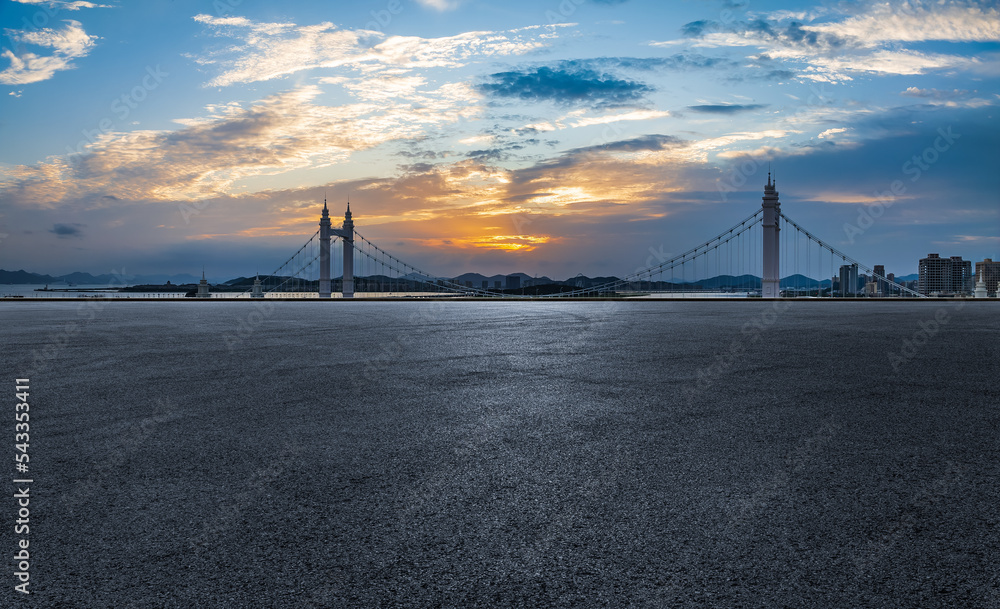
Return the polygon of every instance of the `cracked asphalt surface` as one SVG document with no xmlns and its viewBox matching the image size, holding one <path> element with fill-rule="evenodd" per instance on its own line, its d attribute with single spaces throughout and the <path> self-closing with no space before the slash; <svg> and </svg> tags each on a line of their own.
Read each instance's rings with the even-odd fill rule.
<svg viewBox="0 0 1000 609">
<path fill-rule="evenodd" d="M 542 303 L 398 302 L 317 303 L 107 302 L 83 316 L 78 302 L 0 303 L 8 405 L 16 377 L 31 377 L 31 598 L 15 593 L 8 573 L 4 605 L 46 607 L 1000 607 L 1000 342 L 1000 303 L 546 302 Z M 1 551 L 14 555 L 14 500 L 6 500 Z M 946 319 L 931 333 L 928 324 L 941 309 Z"/>
</svg>

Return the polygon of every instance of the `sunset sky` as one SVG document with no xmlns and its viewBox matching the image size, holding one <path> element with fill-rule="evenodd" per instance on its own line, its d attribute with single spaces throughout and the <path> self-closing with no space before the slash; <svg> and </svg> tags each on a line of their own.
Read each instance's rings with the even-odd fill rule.
<svg viewBox="0 0 1000 609">
<path fill-rule="evenodd" d="M 785 214 L 862 262 L 901 275 L 916 272 L 918 259 L 930 252 L 976 260 L 1000 257 L 1000 10 L 990 1 L 831 2 L 576 0 L 387 0 L 343 2 L 204 0 L 97 1 L 3 0 L 0 69 L 0 268 L 53 274 L 126 268 L 132 274 L 201 272 L 219 280 L 273 269 L 315 232 L 325 194 L 336 218 L 349 198 L 359 232 L 400 257 L 435 274 L 524 272 L 564 279 L 578 274 L 623 276 L 647 261 L 651 251 L 680 253 L 756 211 L 771 162 Z M 846 229 L 895 182 L 904 188 L 861 233 Z"/>
</svg>

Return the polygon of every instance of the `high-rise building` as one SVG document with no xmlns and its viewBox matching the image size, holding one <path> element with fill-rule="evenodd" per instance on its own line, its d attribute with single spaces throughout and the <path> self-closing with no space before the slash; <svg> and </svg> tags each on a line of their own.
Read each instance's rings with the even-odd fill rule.
<svg viewBox="0 0 1000 609">
<path fill-rule="evenodd" d="M 964 261 L 961 256 L 953 256 L 949 259 L 952 261 L 952 292 L 959 294 L 968 294 L 972 292 L 974 287 L 974 281 L 972 275 L 972 266 L 971 261 Z"/>
<path fill-rule="evenodd" d="M 972 292 L 972 272 L 971 261 L 965 261 L 959 256 L 953 256 L 949 258 L 941 258 L 937 253 L 932 253 L 926 258 L 920 259 L 918 270 L 918 292 L 925 295 L 936 294 L 966 294 Z"/>
<path fill-rule="evenodd" d="M 982 274 L 988 292 L 992 295 L 997 295 L 998 289 L 998 282 L 1000 282 L 1000 261 L 994 262 L 991 258 L 987 258 L 980 262 L 976 262 L 974 275 L 977 281 Z"/>
<path fill-rule="evenodd" d="M 876 284 L 875 295 L 882 296 L 887 293 L 887 284 L 883 278 L 886 277 L 884 265 L 875 265 L 873 268 L 873 272 L 875 276 L 873 280 Z"/>
<path fill-rule="evenodd" d="M 840 270 L 839 284 L 841 296 L 846 297 L 856 295 L 858 290 L 858 268 L 857 264 L 841 265 Z"/>
<path fill-rule="evenodd" d="M 918 292 L 925 295 L 950 292 L 951 284 L 951 265 L 949 259 L 943 259 L 936 253 L 932 253 L 919 261 L 918 272 Z"/>
</svg>

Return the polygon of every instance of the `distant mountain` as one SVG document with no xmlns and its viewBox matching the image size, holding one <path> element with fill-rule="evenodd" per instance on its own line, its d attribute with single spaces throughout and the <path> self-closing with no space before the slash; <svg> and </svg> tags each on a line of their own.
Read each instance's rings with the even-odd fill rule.
<svg viewBox="0 0 1000 609">
<path fill-rule="evenodd" d="M 119 277 L 109 274 L 94 275 L 82 272 L 75 272 L 58 276 L 28 272 L 24 270 L 8 271 L 0 269 L 0 284 L 55 285 L 63 284 L 117 286 L 121 285 Z M 701 289 L 760 289 L 761 279 L 755 275 L 746 274 L 739 276 L 723 275 L 691 281 L 666 277 L 653 283 L 660 284 L 700 286 Z M 588 277 L 581 274 L 562 281 L 557 281 L 545 276 L 537 277 L 518 272 L 509 274 L 519 278 L 521 287 L 549 285 L 589 288 L 617 281 L 618 277 Z M 199 283 L 200 277 L 188 274 L 151 274 L 128 277 L 128 285 L 163 285 L 169 282 L 175 285 L 194 284 Z M 475 288 L 481 288 L 484 281 L 491 290 L 499 282 L 502 289 L 506 288 L 508 275 L 500 274 L 489 276 L 469 272 L 447 280 L 465 286 L 469 282 Z M 829 288 L 831 279 L 818 280 L 799 274 L 783 277 L 780 282 L 781 288 L 800 288 L 804 289 Z M 212 285 L 247 286 L 252 285 L 254 277 L 240 277 L 223 282 L 211 281 Z M 918 280 L 917 274 L 896 277 L 897 282 Z M 393 281 L 390 277 L 372 276 L 372 280 Z M 404 278 L 421 280 L 425 278 L 412 273 Z"/>
<path fill-rule="evenodd" d="M 30 273 L 23 270 L 13 271 L 8 271 L 0 269 L 0 284 L 37 284 L 54 283 L 59 281 L 58 279 L 48 275 L 41 275 L 34 273 Z"/>
<path fill-rule="evenodd" d="M 198 283 L 202 277 L 189 274 L 177 274 L 173 275 L 159 274 L 152 274 L 150 275 L 140 275 L 130 278 L 130 284 L 136 284 L 140 283 L 147 284 L 164 284 L 168 281 L 174 284 L 183 284 Z"/>
<path fill-rule="evenodd" d="M 481 289 L 483 281 L 488 281 L 488 287 L 492 288 L 498 280 L 500 283 L 501 287 L 506 287 L 506 277 L 511 276 L 519 277 L 521 286 L 539 285 L 557 283 L 561 283 L 544 276 L 536 277 L 523 273 L 518 272 L 505 275 L 499 274 L 488 277 L 478 273 L 465 273 L 449 280 L 462 285 L 466 285 L 466 282 L 471 282 L 473 287 Z"/>
<path fill-rule="evenodd" d="M 781 288 L 790 288 L 813 289 L 830 284 L 830 279 L 824 282 L 799 274 L 794 274 L 781 279 L 779 283 Z"/>
<path fill-rule="evenodd" d="M 22 270 L 14 271 L 8 271 L 0 269 L 0 284 L 11 284 L 34 285 L 52 284 L 101 285 L 114 286 L 121 285 L 121 278 L 111 274 L 94 275 L 82 272 L 75 272 L 64 275 L 55 276 L 33 273 Z M 174 275 L 158 274 L 146 275 L 128 276 L 128 285 L 145 284 L 155 285 L 164 284 L 169 280 L 173 284 L 197 283 L 200 278 L 193 275 L 183 274 Z"/>
</svg>

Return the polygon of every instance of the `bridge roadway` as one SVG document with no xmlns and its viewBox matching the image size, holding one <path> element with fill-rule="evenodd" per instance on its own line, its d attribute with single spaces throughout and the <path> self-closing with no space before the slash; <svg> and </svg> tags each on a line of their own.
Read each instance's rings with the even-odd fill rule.
<svg viewBox="0 0 1000 609">
<path fill-rule="evenodd" d="M 1000 607 L 1000 393 L 996 372 L 1000 303 L 959 308 L 955 303 L 776 303 L 772 302 L 358 303 L 102 303 L 87 316 L 81 303 L 29 302 L 0 307 L 5 347 L 0 358 L 10 394 L 33 350 L 50 354 L 31 373 L 32 607 Z M 13 553 L 12 527 L 3 526 L 2 546 Z"/>
</svg>

